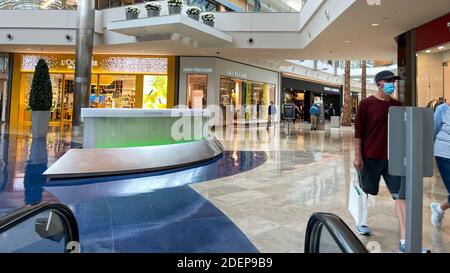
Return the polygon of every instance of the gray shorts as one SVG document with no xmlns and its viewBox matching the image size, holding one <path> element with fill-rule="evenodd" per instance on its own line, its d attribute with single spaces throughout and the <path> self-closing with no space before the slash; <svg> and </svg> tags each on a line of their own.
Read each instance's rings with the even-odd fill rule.
<svg viewBox="0 0 450 273">
<path fill-rule="evenodd" d="M 363 158 L 364 164 L 363 168 L 361 172 L 361 186 L 365 193 L 372 195 L 378 195 L 381 176 L 383 177 L 390 192 L 394 200 L 400 199 L 401 200 L 406 200 L 406 195 L 405 186 L 402 182 L 401 177 L 397 176 L 393 176 L 389 174 L 388 169 L 388 160 L 371 159 Z"/>
</svg>

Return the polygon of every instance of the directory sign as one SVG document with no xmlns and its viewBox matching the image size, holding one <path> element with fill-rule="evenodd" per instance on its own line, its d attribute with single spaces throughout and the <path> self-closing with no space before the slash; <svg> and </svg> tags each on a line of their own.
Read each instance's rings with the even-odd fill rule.
<svg viewBox="0 0 450 273">
<path fill-rule="evenodd" d="M 295 120 L 295 104 L 290 103 L 283 105 L 283 119 L 288 120 Z"/>
</svg>

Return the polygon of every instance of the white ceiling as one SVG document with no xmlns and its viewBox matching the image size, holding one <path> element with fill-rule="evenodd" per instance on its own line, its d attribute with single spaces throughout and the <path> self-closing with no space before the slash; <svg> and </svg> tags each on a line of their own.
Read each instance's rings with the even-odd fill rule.
<svg viewBox="0 0 450 273">
<path fill-rule="evenodd" d="M 381 0 L 382 6 L 371 6 L 367 4 L 367 0 L 356 0 L 356 2 L 341 15 L 304 49 L 255 49 L 229 48 L 197 48 L 170 41 L 150 42 L 135 44 L 99 46 L 94 48 L 94 53 L 103 54 L 125 53 L 130 54 L 152 54 L 188 56 L 218 56 L 229 59 L 253 64 L 276 70 L 278 65 L 285 64 L 284 59 L 328 60 L 342 60 L 346 59 L 355 60 L 365 59 L 370 60 L 396 60 L 397 48 L 394 37 L 413 28 L 450 12 L 450 0 Z M 28 46 L 14 46 L 15 50 L 7 46 L 0 46 L 0 51 L 12 52 L 73 52 L 73 48 L 54 46 Z M 376 27 L 371 25 L 377 23 Z"/>
</svg>

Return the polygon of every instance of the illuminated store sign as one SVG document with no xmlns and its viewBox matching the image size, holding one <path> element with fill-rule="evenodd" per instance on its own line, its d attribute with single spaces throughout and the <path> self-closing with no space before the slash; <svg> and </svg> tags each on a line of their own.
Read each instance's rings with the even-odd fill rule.
<svg viewBox="0 0 450 273">
<path fill-rule="evenodd" d="M 93 56 L 92 65 L 93 73 L 102 73 L 106 72 L 113 73 L 153 74 L 167 74 L 167 70 L 168 62 L 167 58 L 151 57 L 116 56 L 98 55 L 100 56 Z M 21 72 L 33 72 L 39 59 L 44 59 L 47 63 L 50 71 L 67 72 L 73 72 L 75 68 L 75 59 L 73 55 L 22 55 L 22 63 Z"/>
<path fill-rule="evenodd" d="M 325 86 L 324 89 L 324 91 L 331 92 L 339 93 L 340 91 L 340 89 L 338 88 L 329 87 Z"/>
<path fill-rule="evenodd" d="M 213 69 L 211 68 L 192 67 L 186 67 L 185 69 L 184 67 L 182 71 L 185 73 L 212 73 L 213 71 Z"/>
<path fill-rule="evenodd" d="M 227 72 L 226 70 L 226 76 L 235 77 L 246 79 L 247 77 L 247 73 L 232 71 L 228 70 Z"/>
</svg>

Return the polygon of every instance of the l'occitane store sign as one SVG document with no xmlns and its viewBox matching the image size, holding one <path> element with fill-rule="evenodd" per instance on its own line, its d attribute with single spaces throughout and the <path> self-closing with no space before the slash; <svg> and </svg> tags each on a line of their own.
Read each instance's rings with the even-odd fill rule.
<svg viewBox="0 0 450 273">
<path fill-rule="evenodd" d="M 164 57 L 140 56 L 122 56 L 100 55 L 94 55 L 92 62 L 92 73 L 127 74 L 153 74 L 164 75 L 168 74 L 168 59 Z M 75 56 L 67 54 L 50 55 L 44 54 L 23 54 L 21 60 L 21 72 L 33 72 L 38 61 L 41 58 L 46 60 L 48 64 L 50 72 L 65 73 L 74 73 L 75 67 Z"/>
</svg>

